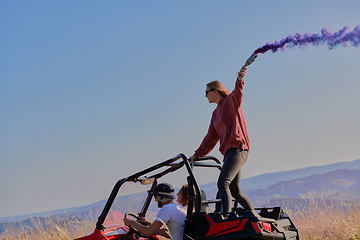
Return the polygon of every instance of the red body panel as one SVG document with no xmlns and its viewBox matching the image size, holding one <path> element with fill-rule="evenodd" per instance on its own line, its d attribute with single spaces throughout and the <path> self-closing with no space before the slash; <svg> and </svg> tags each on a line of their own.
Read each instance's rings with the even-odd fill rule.
<svg viewBox="0 0 360 240">
<path fill-rule="evenodd" d="M 75 240 L 109 240 L 104 234 L 101 230 L 95 229 L 93 233 L 87 236 L 82 237 Z"/>
<path fill-rule="evenodd" d="M 248 219 L 243 219 L 232 221 L 219 223 L 215 223 L 212 218 L 208 215 L 205 215 L 206 219 L 209 221 L 210 225 L 209 229 L 207 233 L 206 237 L 211 236 L 215 236 L 233 232 L 239 231 L 243 230 L 246 223 Z"/>
</svg>

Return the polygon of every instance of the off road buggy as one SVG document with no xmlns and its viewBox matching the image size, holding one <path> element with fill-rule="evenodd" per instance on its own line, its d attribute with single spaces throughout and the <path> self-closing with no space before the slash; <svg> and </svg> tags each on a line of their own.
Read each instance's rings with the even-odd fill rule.
<svg viewBox="0 0 360 240">
<path fill-rule="evenodd" d="M 113 227 L 105 223 L 110 215 L 114 215 L 114 211 L 110 210 L 115 200 L 120 189 L 125 182 L 131 182 L 150 185 L 140 213 L 136 214 L 126 212 L 125 217 L 131 216 L 136 217 L 145 217 L 153 196 L 152 191 L 157 184 L 159 179 L 168 174 L 185 167 L 187 175 L 187 182 L 189 186 L 189 200 L 187 213 L 187 217 L 185 221 L 184 240 L 205 240 L 209 239 L 213 240 L 234 239 L 274 239 L 300 240 L 298 231 L 289 217 L 281 207 L 265 208 L 258 208 L 253 211 L 247 211 L 238 206 L 237 202 L 233 200 L 234 203 L 232 211 L 227 219 L 223 218 L 221 213 L 210 211 L 210 204 L 221 203 L 220 199 L 208 200 L 204 191 L 201 190 L 195 177 L 193 169 L 199 167 L 216 168 L 220 170 L 222 166 L 220 161 L 216 158 L 209 156 L 203 158 L 197 159 L 191 164 L 184 154 L 180 154 L 170 159 L 162 162 L 144 170 L 122 179 L 117 182 L 112 191 L 101 214 L 98 218 L 94 232 L 87 236 L 76 239 L 79 240 L 135 240 L 147 238 L 136 230 L 123 225 L 122 219 L 118 221 L 117 226 L 112 222 Z M 156 235 L 149 238 L 155 240 L 161 239 Z M 121 216 L 125 216 L 118 212 Z"/>
</svg>

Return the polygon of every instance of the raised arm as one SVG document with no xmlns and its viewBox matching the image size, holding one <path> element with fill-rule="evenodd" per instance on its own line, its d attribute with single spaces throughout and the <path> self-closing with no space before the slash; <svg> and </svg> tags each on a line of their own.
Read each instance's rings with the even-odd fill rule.
<svg viewBox="0 0 360 240">
<path fill-rule="evenodd" d="M 237 80 L 240 81 L 243 79 L 246 74 L 247 68 L 248 67 L 243 66 L 238 73 L 238 75 Z"/>
</svg>

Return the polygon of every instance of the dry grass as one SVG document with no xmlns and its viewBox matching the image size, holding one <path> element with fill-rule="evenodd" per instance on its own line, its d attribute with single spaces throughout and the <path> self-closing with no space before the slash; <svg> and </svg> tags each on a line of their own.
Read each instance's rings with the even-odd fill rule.
<svg viewBox="0 0 360 240">
<path fill-rule="evenodd" d="M 74 219 L 67 220 L 48 217 L 42 219 L 30 217 L 31 227 L 21 222 L 17 225 L 11 224 L 8 225 L 4 233 L 0 235 L 0 240 L 46 240 L 50 239 L 59 240 L 71 240 L 78 237 L 87 235 L 91 233 L 94 229 L 94 223 L 86 220 L 81 221 Z"/>
<path fill-rule="evenodd" d="M 360 240 L 360 211 L 358 205 L 351 203 L 343 203 L 340 205 L 336 205 L 326 202 L 326 200 L 316 201 L 308 200 L 309 202 L 308 206 L 302 209 L 299 209 L 295 211 L 287 211 L 300 233 L 301 240 Z"/>
<path fill-rule="evenodd" d="M 289 214 L 299 231 L 301 240 L 360 240 L 360 213 L 359 206 L 354 204 L 332 205 L 323 200 L 323 202 L 308 200 L 309 204 L 305 207 L 296 210 L 288 211 Z M 45 224 L 36 218 L 31 218 L 33 228 L 22 224 L 16 226 L 9 225 L 4 233 L 0 236 L 0 240 L 43 240 L 48 239 L 65 240 L 69 240 L 90 234 L 94 228 L 94 223 L 90 221 L 82 221 L 74 219 L 67 220 L 61 219 L 55 219 L 49 217 L 45 219 Z"/>
</svg>

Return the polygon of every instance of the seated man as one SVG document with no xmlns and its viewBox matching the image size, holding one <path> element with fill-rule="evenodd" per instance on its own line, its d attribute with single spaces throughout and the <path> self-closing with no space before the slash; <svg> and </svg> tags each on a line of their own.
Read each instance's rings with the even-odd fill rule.
<svg viewBox="0 0 360 240">
<path fill-rule="evenodd" d="M 175 198 L 174 193 L 174 189 L 171 184 L 165 183 L 159 183 L 154 189 L 152 193 L 155 197 L 155 201 L 158 202 L 158 207 L 161 208 L 157 215 L 155 220 L 151 223 L 150 221 L 144 220 L 140 220 L 136 221 L 124 218 L 125 225 L 133 227 L 141 233 L 149 237 L 156 233 L 158 234 L 174 240 L 182 240 L 184 232 L 184 222 L 186 218 L 186 205 L 181 205 L 173 203 L 173 201 Z M 182 198 L 178 197 L 177 201 L 180 203 L 182 202 Z M 147 226 L 139 224 L 139 222 L 144 222 Z"/>
</svg>

